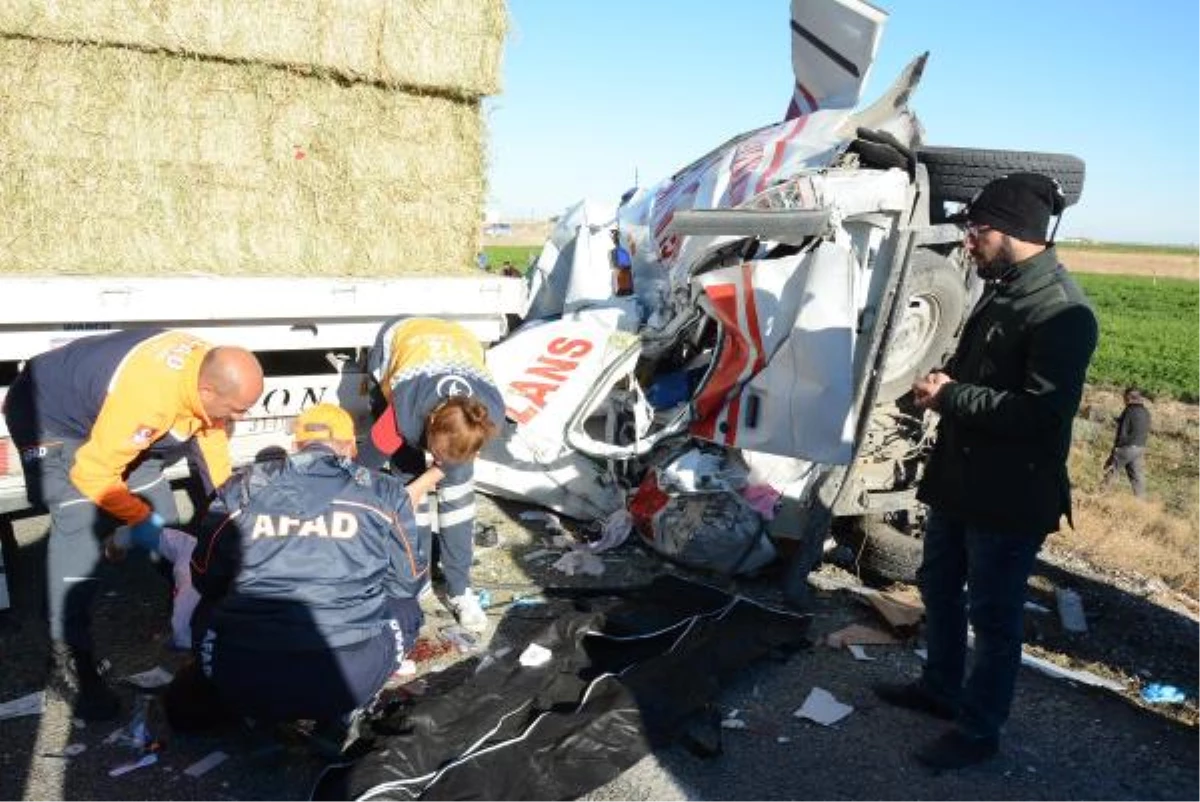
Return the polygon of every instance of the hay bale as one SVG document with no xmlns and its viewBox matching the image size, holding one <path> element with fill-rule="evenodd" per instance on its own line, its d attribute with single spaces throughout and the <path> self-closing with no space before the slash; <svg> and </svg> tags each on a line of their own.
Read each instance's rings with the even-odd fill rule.
<svg viewBox="0 0 1200 802">
<path fill-rule="evenodd" d="M 0 34 L 66 42 L 98 43 L 232 61 L 257 62 L 332 73 L 347 80 L 375 82 L 388 86 L 430 90 L 473 98 L 500 92 L 500 63 L 507 23 L 505 0 L 59 0 L 0 0 Z"/>
<path fill-rule="evenodd" d="M 104 47 L 0 39 L 0 108 L 21 111 L 0 116 L 0 272 L 147 275 L 199 272 L 232 275 L 387 276 L 470 272 L 479 237 L 478 223 L 484 195 L 483 128 L 478 103 L 394 91 L 367 84 L 350 84 L 257 65 L 236 65 Z"/>
</svg>

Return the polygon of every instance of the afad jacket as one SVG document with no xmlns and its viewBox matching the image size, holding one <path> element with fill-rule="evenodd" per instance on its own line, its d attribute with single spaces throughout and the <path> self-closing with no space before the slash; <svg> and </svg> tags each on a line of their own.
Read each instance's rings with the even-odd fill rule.
<svg viewBox="0 0 1200 802">
<path fill-rule="evenodd" d="M 1088 365 L 1097 343 L 1099 325 L 1087 299 L 1059 262 L 1053 246 L 1009 270 L 1001 279 L 990 284 L 965 325 L 957 350 L 945 371 L 955 381 L 940 390 L 938 409 L 940 416 L 936 443 L 918 491 L 918 498 L 940 512 L 977 527 L 1023 534 L 1043 534 L 1057 530 L 1064 513 L 1070 521 L 1070 486 L 1066 463 L 1071 441 L 1072 421 L 1080 403 Z"/>
<path fill-rule="evenodd" d="M 207 419 L 198 394 L 200 363 L 213 346 L 183 331 L 129 330 L 80 339 L 30 359 L 24 370 L 31 386 L 31 409 L 9 409 L 9 415 L 26 416 L 42 441 L 60 437 L 84 441 L 70 470 L 70 479 L 80 492 L 114 517 L 127 523 L 137 523 L 151 514 L 149 505 L 129 490 L 124 478 L 128 467 L 148 451 L 169 462 L 186 455 L 199 470 L 209 491 L 231 476 L 228 436 L 224 426 Z"/>
<path fill-rule="evenodd" d="M 390 623 L 389 599 L 415 599 L 427 576 L 427 557 L 420 552 L 411 503 L 402 482 L 340 457 L 320 443 L 312 443 L 293 456 L 257 463 L 240 471 L 220 488 L 203 518 L 191 564 L 193 583 L 203 598 L 198 623 L 216 632 L 219 640 L 241 648 L 292 651 L 336 648 L 372 638 Z"/>
</svg>

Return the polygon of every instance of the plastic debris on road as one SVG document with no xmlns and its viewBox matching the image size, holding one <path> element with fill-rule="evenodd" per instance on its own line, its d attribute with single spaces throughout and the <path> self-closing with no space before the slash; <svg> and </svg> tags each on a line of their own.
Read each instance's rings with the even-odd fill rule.
<svg viewBox="0 0 1200 802">
<path fill-rule="evenodd" d="M 218 750 L 210 753 L 186 768 L 183 773 L 188 776 L 196 778 L 201 776 L 224 762 L 229 757 L 227 753 Z"/>
<path fill-rule="evenodd" d="M 0 720 L 33 715 L 40 715 L 44 712 L 45 704 L 45 691 L 39 691 L 0 704 Z"/>
<path fill-rule="evenodd" d="M 1148 703 L 1181 703 L 1187 700 L 1187 695 L 1181 690 L 1175 686 L 1157 683 L 1153 683 L 1145 687 L 1141 693 L 1141 698 Z"/>
<path fill-rule="evenodd" d="M 856 660 L 861 661 L 872 661 L 876 659 L 867 654 L 861 645 L 852 643 L 847 644 L 847 648 Z"/>
<path fill-rule="evenodd" d="M 840 702 L 830 692 L 818 687 L 814 687 L 800 708 L 793 713 L 796 718 L 808 719 L 825 726 L 829 726 L 841 720 L 854 711 L 853 707 Z"/>
<path fill-rule="evenodd" d="M 110 777 L 117 777 L 148 766 L 154 765 L 158 760 L 158 755 L 155 753 L 150 753 L 133 762 L 123 764 L 112 769 L 108 773 Z"/>
</svg>

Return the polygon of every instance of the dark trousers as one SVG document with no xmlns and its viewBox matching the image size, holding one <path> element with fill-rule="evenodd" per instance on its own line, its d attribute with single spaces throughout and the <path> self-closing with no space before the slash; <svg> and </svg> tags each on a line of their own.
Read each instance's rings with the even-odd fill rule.
<svg viewBox="0 0 1200 802">
<path fill-rule="evenodd" d="M 917 577 L 925 606 L 928 655 L 922 681 L 928 692 L 960 709 L 958 724 L 966 733 L 981 737 L 997 737 L 1009 714 L 1021 658 L 1026 585 L 1045 535 L 985 530 L 931 511 L 924 540 L 924 555 Z M 967 639 L 968 621 L 975 632 L 973 662 L 967 672 Z"/>
<path fill-rule="evenodd" d="M 1144 446 L 1121 446 L 1113 449 L 1104 467 L 1103 483 L 1107 488 L 1117 475 L 1123 472 L 1128 476 L 1134 495 L 1140 498 L 1144 497 L 1145 487 Z"/>
<path fill-rule="evenodd" d="M 98 592 L 111 575 L 112 569 L 102 558 L 101 540 L 122 523 L 105 513 L 75 487 L 69 477 L 76 453 L 85 441 L 55 436 L 38 430 L 26 390 L 19 379 L 13 385 L 5 412 L 7 425 L 21 456 L 28 501 L 35 506 L 45 506 L 51 517 L 47 563 L 47 600 L 50 636 L 80 650 L 93 651 L 91 632 L 91 613 Z M 159 459 L 146 458 L 134 463 L 124 478 L 130 490 L 143 498 L 169 523 L 178 523 L 178 513 L 173 494 Z"/>
<path fill-rule="evenodd" d="M 204 676 L 212 683 L 223 706 L 232 713 L 272 721 L 315 720 L 319 721 L 336 719 L 370 702 L 394 672 L 415 642 L 422 620 L 419 604 L 414 599 L 392 600 L 388 607 L 391 615 L 378 635 L 344 646 L 325 649 L 289 650 L 255 647 L 223 641 L 218 630 L 206 629 L 199 646 L 199 662 Z"/>
</svg>

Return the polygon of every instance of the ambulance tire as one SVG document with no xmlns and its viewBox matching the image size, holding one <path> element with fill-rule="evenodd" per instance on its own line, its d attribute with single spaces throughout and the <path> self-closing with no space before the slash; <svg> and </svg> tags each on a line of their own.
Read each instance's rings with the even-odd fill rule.
<svg viewBox="0 0 1200 802">
<path fill-rule="evenodd" d="M 1055 153 L 927 146 L 917 150 L 917 160 L 926 166 L 929 179 L 931 196 L 935 204 L 942 202 L 968 203 L 991 180 L 1016 172 L 1028 172 L 1044 174 L 1056 179 L 1062 187 L 1067 207 L 1074 204 L 1081 198 L 1085 176 L 1085 163 L 1075 156 Z"/>
<path fill-rule="evenodd" d="M 967 311 L 967 288 L 964 273 L 953 262 L 930 250 L 918 249 L 913 252 L 906 289 L 907 299 L 891 334 L 876 403 L 883 404 L 894 402 L 909 392 L 913 381 L 934 367 L 942 365 L 953 349 L 956 334 Z"/>
<path fill-rule="evenodd" d="M 891 582 L 915 583 L 917 572 L 923 556 L 923 540 L 900 531 L 881 518 L 873 516 L 862 516 L 851 525 L 842 529 L 838 539 L 853 552 L 855 565 L 859 574 L 875 579 Z"/>
</svg>

